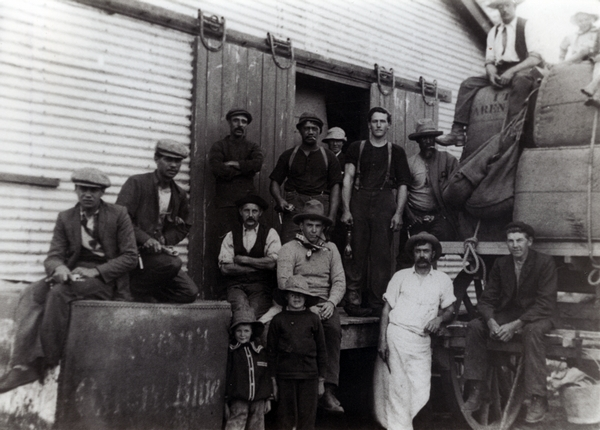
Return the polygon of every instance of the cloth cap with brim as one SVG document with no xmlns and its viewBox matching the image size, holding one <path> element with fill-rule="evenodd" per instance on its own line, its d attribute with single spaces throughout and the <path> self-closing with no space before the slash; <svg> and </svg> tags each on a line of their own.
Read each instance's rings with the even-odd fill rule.
<svg viewBox="0 0 600 430">
<path fill-rule="evenodd" d="M 293 223 L 299 224 L 306 219 L 317 220 L 321 221 L 328 226 L 332 224 L 332 220 L 324 215 L 324 205 L 319 201 L 314 199 L 306 202 L 302 212 L 298 214 L 293 217 Z"/>
<path fill-rule="evenodd" d="M 88 187 L 100 188 L 104 189 L 111 186 L 111 182 L 108 176 L 99 170 L 94 168 L 84 168 L 76 171 L 72 173 L 71 178 L 72 182 L 76 185 Z"/>
<path fill-rule="evenodd" d="M 236 108 L 229 110 L 226 115 L 226 120 L 230 120 L 232 117 L 240 115 L 245 116 L 247 119 L 249 125 L 252 121 L 252 116 L 247 110 L 239 108 Z"/>
<path fill-rule="evenodd" d="M 497 8 L 502 5 L 511 4 L 518 5 L 524 2 L 526 0 L 492 0 L 487 6 L 490 8 Z"/>
<path fill-rule="evenodd" d="M 593 19 L 593 21 L 597 21 L 600 17 L 600 16 L 596 7 L 592 10 L 583 10 L 581 9 L 577 12 L 571 17 L 570 21 L 573 25 L 577 25 L 576 21 L 576 17 L 581 14 L 591 16 Z"/>
<path fill-rule="evenodd" d="M 421 137 L 430 136 L 435 137 L 439 136 L 443 134 L 443 132 L 438 130 L 431 119 L 421 119 L 417 121 L 416 131 L 407 137 L 411 140 L 416 140 Z"/>
<path fill-rule="evenodd" d="M 297 129 L 300 130 L 300 127 L 306 122 L 310 121 L 316 123 L 318 126 L 321 133 L 323 128 L 324 123 L 323 122 L 316 114 L 308 112 L 303 112 L 305 113 L 302 113 L 296 126 Z"/>
<path fill-rule="evenodd" d="M 305 307 L 309 308 L 319 303 L 319 297 L 315 295 L 311 292 L 307 282 L 303 276 L 299 275 L 293 275 L 287 279 L 283 288 L 278 288 L 274 293 L 274 298 L 276 302 L 282 306 L 287 306 L 287 301 L 286 294 L 289 292 L 293 292 L 305 295 Z"/>
<path fill-rule="evenodd" d="M 264 324 L 256 320 L 256 318 L 253 309 L 243 309 L 238 311 L 234 312 L 230 329 L 230 333 L 233 335 L 236 327 L 242 324 L 248 324 L 252 326 L 252 338 L 257 338 L 261 336 L 264 330 Z"/>
<path fill-rule="evenodd" d="M 255 204 L 264 211 L 268 209 L 269 206 L 267 202 L 259 196 L 253 194 L 249 194 L 237 200 L 235 203 L 238 208 L 240 208 L 249 203 Z"/>
<path fill-rule="evenodd" d="M 189 149 L 184 145 L 175 141 L 167 139 L 163 139 L 158 141 L 156 145 L 155 152 L 161 155 L 173 158 L 185 159 L 189 154 Z"/>
<path fill-rule="evenodd" d="M 340 140 L 346 142 L 347 140 L 346 135 L 343 129 L 339 127 L 334 127 L 329 129 L 327 134 L 325 138 L 322 139 L 322 141 L 327 143 L 328 141 L 333 140 Z"/>
<path fill-rule="evenodd" d="M 405 248 L 406 253 L 410 256 L 413 256 L 413 251 L 417 243 L 424 242 L 431 243 L 435 253 L 434 260 L 436 260 L 440 257 L 442 253 L 442 249 L 441 244 L 437 238 L 433 235 L 429 233 L 425 232 L 421 232 L 410 237 L 407 242 Z"/>
<path fill-rule="evenodd" d="M 514 221 L 506 225 L 504 231 L 508 234 L 507 232 L 512 229 L 516 229 L 521 231 L 526 234 L 529 238 L 533 239 L 535 236 L 535 232 L 532 226 L 524 222 L 518 221 Z"/>
</svg>

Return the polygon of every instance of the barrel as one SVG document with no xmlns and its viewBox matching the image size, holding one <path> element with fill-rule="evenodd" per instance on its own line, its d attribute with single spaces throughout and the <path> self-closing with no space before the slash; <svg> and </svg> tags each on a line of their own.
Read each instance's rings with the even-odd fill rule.
<svg viewBox="0 0 600 430">
<path fill-rule="evenodd" d="M 589 145 L 592 135 L 593 119 L 596 108 L 583 104 L 588 99 L 580 90 L 592 80 L 592 65 L 590 61 L 569 65 L 555 65 L 543 80 L 540 87 L 534 115 L 534 141 L 536 147 L 556 147 Z M 597 134 L 596 143 L 600 143 L 600 133 Z"/>
<path fill-rule="evenodd" d="M 56 428 L 65 430 L 90 429 L 123 430 L 212 429 L 221 428 L 223 418 L 230 306 L 227 302 L 200 302 L 184 305 L 132 303 L 97 301 L 73 302 L 64 358 L 61 363 L 57 405 Z"/>
<path fill-rule="evenodd" d="M 470 123 L 467 129 L 467 142 L 462 154 L 461 160 L 465 159 L 480 146 L 486 142 L 494 135 L 501 131 L 506 115 L 508 107 L 508 99 L 509 89 L 499 89 L 490 85 L 479 90 L 475 97 L 471 108 L 470 117 Z"/>
<path fill-rule="evenodd" d="M 600 147 L 594 147 L 592 191 L 588 197 L 588 169 L 591 152 L 590 147 L 562 147 L 560 148 L 537 148 L 525 149 L 521 156 L 518 167 L 515 190 L 515 200 L 513 216 L 514 220 L 526 222 L 534 227 L 537 239 L 580 241 L 587 241 L 589 228 L 587 219 L 588 205 L 591 204 L 593 224 L 591 233 L 594 241 L 600 240 Z"/>
</svg>

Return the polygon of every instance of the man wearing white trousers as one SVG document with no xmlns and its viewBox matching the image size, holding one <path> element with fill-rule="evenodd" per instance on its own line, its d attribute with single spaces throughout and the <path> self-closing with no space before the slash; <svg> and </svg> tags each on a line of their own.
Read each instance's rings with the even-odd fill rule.
<svg viewBox="0 0 600 430">
<path fill-rule="evenodd" d="M 431 372 L 431 342 L 429 334 L 438 332 L 442 323 L 450 321 L 453 316 L 453 304 L 455 300 L 452 282 L 448 275 L 433 268 L 432 264 L 441 254 L 441 244 L 435 236 L 424 231 L 411 237 L 406 244 L 407 254 L 413 256 L 415 263 L 413 267 L 396 272 L 390 281 L 383 297 L 384 301 L 381 323 L 378 351 L 389 370 L 389 385 L 386 402 L 387 428 L 397 430 L 413 429 L 412 420 L 429 399 Z"/>
</svg>

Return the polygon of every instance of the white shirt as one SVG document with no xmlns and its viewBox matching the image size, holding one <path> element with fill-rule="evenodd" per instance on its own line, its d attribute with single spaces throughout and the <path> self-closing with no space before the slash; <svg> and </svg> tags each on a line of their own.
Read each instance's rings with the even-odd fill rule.
<svg viewBox="0 0 600 430">
<path fill-rule="evenodd" d="M 235 251 L 234 252 L 233 236 L 232 232 L 228 232 L 222 242 L 218 260 L 220 269 L 225 264 L 229 264 L 234 263 Z M 264 251 L 265 256 L 277 261 L 279 251 L 281 247 L 281 243 L 278 233 L 272 228 L 270 228 L 266 240 Z M 247 229 L 243 227 L 243 245 L 248 253 L 255 245 L 259 226 L 255 229 Z"/>
<path fill-rule="evenodd" d="M 453 291 L 453 285 L 449 276 L 441 271 L 431 269 L 427 275 L 421 276 L 417 274 L 414 267 L 402 270 L 395 273 L 388 285 L 383 298 L 392 307 L 389 316 L 389 323 L 405 328 L 419 335 L 426 336 L 424 329 L 425 325 L 434 318 L 438 316 L 438 310 L 448 307 L 456 300 Z"/>
<path fill-rule="evenodd" d="M 497 64 L 501 61 L 508 62 L 521 62 L 516 50 L 516 37 L 517 19 L 516 17 L 508 24 L 500 23 L 493 27 L 488 34 L 487 41 L 487 45 L 485 63 Z M 525 23 L 525 38 L 528 51 L 529 54 L 535 53 L 541 57 L 540 43 L 539 39 L 530 29 L 529 23 Z M 507 40 L 506 47 L 503 54 L 503 33 L 505 27 L 507 34 Z"/>
</svg>

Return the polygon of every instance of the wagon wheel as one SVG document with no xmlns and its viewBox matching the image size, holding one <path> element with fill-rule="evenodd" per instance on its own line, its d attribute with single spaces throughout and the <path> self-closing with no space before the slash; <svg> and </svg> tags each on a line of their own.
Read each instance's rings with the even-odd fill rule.
<svg viewBox="0 0 600 430">
<path fill-rule="evenodd" d="M 474 430 L 508 430 L 516 419 L 524 398 L 523 390 L 519 388 L 517 381 L 521 379 L 522 363 L 519 354 L 509 353 L 494 353 L 487 380 L 488 394 L 479 410 L 472 412 L 464 411 L 462 408 L 468 396 L 468 388 L 465 383 L 464 375 L 464 352 L 455 350 L 450 354 L 449 375 L 451 390 L 445 390 L 449 395 L 453 395 L 455 412 Z"/>
</svg>

